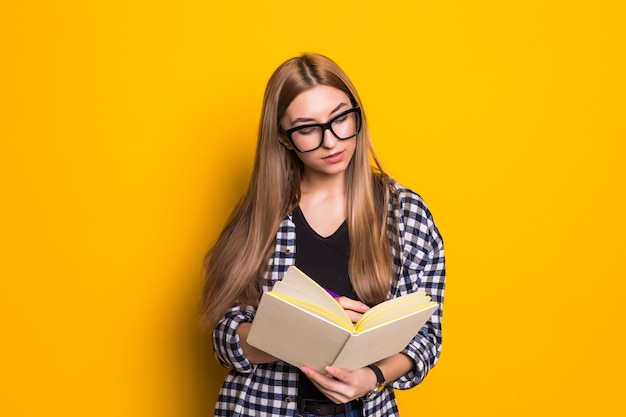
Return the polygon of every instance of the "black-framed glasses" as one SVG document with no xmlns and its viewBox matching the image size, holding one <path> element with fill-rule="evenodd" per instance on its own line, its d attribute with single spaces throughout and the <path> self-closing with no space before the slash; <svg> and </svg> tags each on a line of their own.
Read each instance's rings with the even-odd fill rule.
<svg viewBox="0 0 626 417">
<path fill-rule="evenodd" d="M 361 131 L 361 111 L 360 107 L 354 107 L 335 116 L 325 123 L 305 124 L 286 130 L 279 126 L 281 133 L 285 134 L 298 152 L 304 153 L 315 150 L 322 146 L 326 130 L 330 130 L 335 137 L 340 140 L 346 140 L 354 137 Z"/>
</svg>

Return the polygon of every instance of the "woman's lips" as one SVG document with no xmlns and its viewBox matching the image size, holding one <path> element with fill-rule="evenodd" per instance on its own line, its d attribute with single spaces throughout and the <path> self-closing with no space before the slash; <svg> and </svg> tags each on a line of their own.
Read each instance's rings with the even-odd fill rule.
<svg viewBox="0 0 626 417">
<path fill-rule="evenodd" d="M 341 151 L 330 155 L 321 159 L 329 163 L 335 163 L 340 162 L 343 158 L 345 154 L 345 151 Z"/>
</svg>

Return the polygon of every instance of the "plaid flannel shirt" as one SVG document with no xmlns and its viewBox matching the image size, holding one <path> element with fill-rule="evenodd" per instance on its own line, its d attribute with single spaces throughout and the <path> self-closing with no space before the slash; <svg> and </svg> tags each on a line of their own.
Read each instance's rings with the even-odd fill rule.
<svg viewBox="0 0 626 417">
<path fill-rule="evenodd" d="M 391 284 L 388 298 L 394 297 L 424 289 L 440 307 L 402 352 L 414 360 L 415 368 L 397 380 L 388 382 L 385 389 L 364 399 L 363 416 L 386 417 L 399 415 L 393 389 L 409 389 L 420 383 L 439 358 L 442 340 L 441 322 L 445 279 L 445 265 L 442 239 L 430 212 L 419 195 L 392 180 L 393 193 L 388 207 L 388 227 L 397 282 Z M 256 307 L 246 306 L 237 306 L 227 311 L 212 333 L 216 356 L 221 365 L 231 369 L 221 389 L 214 416 L 293 416 L 297 405 L 297 369 L 282 361 L 264 364 L 251 364 L 246 358 L 240 345 L 237 330 L 239 323 L 253 321 Z M 263 279 L 263 291 L 271 290 L 275 282 L 281 279 L 289 266 L 295 263 L 296 241 L 295 227 L 290 213 L 280 225 L 276 238 L 276 246 Z"/>
</svg>

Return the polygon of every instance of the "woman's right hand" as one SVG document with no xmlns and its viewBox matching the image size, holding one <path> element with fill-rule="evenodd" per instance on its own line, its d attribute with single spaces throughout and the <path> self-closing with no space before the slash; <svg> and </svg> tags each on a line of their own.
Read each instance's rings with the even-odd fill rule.
<svg viewBox="0 0 626 417">
<path fill-rule="evenodd" d="M 344 296 L 341 296 L 334 299 L 342 306 L 350 318 L 353 323 L 357 322 L 365 312 L 369 310 L 369 307 L 365 304 L 361 302 Z"/>
</svg>

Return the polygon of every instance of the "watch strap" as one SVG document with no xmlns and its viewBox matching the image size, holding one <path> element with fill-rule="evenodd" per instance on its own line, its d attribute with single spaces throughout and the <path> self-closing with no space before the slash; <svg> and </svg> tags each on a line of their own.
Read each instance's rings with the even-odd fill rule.
<svg viewBox="0 0 626 417">
<path fill-rule="evenodd" d="M 375 365 L 369 365 L 366 367 L 373 371 L 376 376 L 377 383 L 377 387 L 378 387 L 385 384 L 385 379 L 383 374 L 379 367 Z"/>
</svg>

